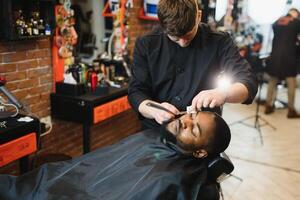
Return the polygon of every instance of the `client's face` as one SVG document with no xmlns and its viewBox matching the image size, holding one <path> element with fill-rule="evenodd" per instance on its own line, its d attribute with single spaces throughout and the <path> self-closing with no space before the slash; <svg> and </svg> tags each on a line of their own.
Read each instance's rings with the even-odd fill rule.
<svg viewBox="0 0 300 200">
<path fill-rule="evenodd" d="M 195 114 L 186 114 L 175 120 L 166 125 L 166 129 L 174 135 L 179 143 L 189 146 L 203 147 L 208 141 L 212 135 L 213 133 L 214 135 L 215 125 L 214 114 L 213 114 L 209 112 L 199 112 Z"/>
</svg>

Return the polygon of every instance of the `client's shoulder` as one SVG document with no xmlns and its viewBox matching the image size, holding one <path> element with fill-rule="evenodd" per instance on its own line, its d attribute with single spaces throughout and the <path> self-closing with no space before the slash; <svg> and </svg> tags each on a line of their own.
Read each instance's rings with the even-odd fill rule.
<svg viewBox="0 0 300 200">
<path fill-rule="evenodd" d="M 145 129 L 147 130 L 143 130 L 138 133 L 142 136 L 141 137 L 149 138 L 147 139 L 155 140 L 159 138 L 160 138 L 161 134 L 160 134 L 159 130 L 155 129 Z"/>
</svg>

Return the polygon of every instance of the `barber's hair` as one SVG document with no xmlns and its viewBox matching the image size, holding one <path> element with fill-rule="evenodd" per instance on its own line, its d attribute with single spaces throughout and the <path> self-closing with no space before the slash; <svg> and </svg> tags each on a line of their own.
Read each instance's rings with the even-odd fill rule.
<svg viewBox="0 0 300 200">
<path fill-rule="evenodd" d="M 160 0 L 158 4 L 158 10 L 157 12 L 160 23 L 165 32 L 170 35 L 179 37 L 184 35 L 190 31 L 192 30 L 196 23 L 197 7 L 199 8 L 199 6 L 197 2 L 197 0 Z"/>
<path fill-rule="evenodd" d="M 210 139 L 208 143 L 204 148 L 208 153 L 209 156 L 214 156 L 219 154 L 223 152 L 229 145 L 231 138 L 231 134 L 230 129 L 228 125 L 222 117 L 215 113 L 214 114 L 214 118 L 216 126 L 215 129 L 214 133 Z"/>
</svg>

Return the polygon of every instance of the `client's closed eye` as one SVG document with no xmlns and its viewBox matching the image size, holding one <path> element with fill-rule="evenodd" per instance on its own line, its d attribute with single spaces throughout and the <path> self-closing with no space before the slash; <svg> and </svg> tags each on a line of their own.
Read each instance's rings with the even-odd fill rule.
<svg viewBox="0 0 300 200">
<path fill-rule="evenodd" d="M 180 130 L 183 126 L 182 122 L 179 118 L 179 128 Z"/>
<path fill-rule="evenodd" d="M 189 118 L 195 119 L 195 118 L 197 114 L 196 113 L 192 113 L 188 115 L 191 117 Z"/>
<path fill-rule="evenodd" d="M 202 135 L 202 130 L 200 125 L 198 124 L 200 123 L 196 123 L 197 130 L 199 133 L 201 137 Z"/>
</svg>

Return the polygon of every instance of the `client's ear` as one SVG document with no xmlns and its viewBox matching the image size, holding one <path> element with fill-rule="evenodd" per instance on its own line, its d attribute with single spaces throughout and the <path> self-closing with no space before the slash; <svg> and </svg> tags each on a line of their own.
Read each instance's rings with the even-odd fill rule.
<svg viewBox="0 0 300 200">
<path fill-rule="evenodd" d="M 197 158 L 203 158 L 207 157 L 208 154 L 206 150 L 202 149 L 198 150 L 193 152 L 193 156 Z"/>
</svg>

